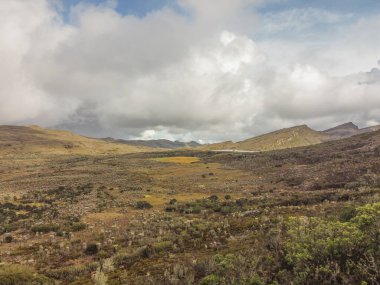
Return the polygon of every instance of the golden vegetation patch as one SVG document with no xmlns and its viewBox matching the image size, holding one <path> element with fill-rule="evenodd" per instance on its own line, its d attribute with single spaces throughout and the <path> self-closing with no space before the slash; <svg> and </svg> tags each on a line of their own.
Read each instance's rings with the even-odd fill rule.
<svg viewBox="0 0 380 285">
<path fill-rule="evenodd" d="M 188 164 L 198 162 L 201 160 L 197 157 L 186 157 L 178 156 L 176 157 L 167 157 L 157 158 L 153 158 L 153 160 L 161 162 L 171 163 Z"/>
</svg>

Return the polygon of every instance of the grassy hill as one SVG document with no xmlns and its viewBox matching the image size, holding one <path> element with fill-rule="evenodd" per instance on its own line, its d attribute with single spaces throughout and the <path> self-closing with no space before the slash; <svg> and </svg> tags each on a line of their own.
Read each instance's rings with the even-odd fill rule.
<svg viewBox="0 0 380 285">
<path fill-rule="evenodd" d="M 203 148 L 209 150 L 224 150 L 228 149 L 233 150 L 266 151 L 290 148 L 318 144 L 330 140 L 330 136 L 311 129 L 307 125 L 302 125 L 283 129 L 235 143 L 231 142 L 226 142 L 208 145 Z"/>
<path fill-rule="evenodd" d="M 151 148 L 140 146 L 134 146 L 122 144 L 118 144 L 90 138 L 75 134 L 68 131 L 46 129 L 36 126 L 0 126 L 0 154 L 11 154 L 36 153 L 61 154 L 109 154 L 114 153 L 118 154 L 125 153 L 130 153 L 146 151 L 150 151 Z"/>
</svg>

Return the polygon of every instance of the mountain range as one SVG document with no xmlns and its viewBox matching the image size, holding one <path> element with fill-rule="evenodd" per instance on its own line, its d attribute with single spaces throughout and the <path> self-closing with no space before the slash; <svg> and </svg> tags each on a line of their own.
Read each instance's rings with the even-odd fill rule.
<svg viewBox="0 0 380 285">
<path fill-rule="evenodd" d="M 124 144 L 136 146 L 142 146 L 154 148 L 169 149 L 188 148 L 192 148 L 197 147 L 202 145 L 194 141 L 189 142 L 173 141 L 165 139 L 149 140 L 128 140 L 109 138 L 111 137 L 103 139 L 103 140 L 108 142 Z"/>
<path fill-rule="evenodd" d="M 360 129 L 360 128 L 351 122 L 350 122 L 322 131 L 317 131 L 312 129 L 305 125 L 297 126 L 289 128 L 286 128 L 237 142 L 228 141 L 220 143 L 205 145 L 199 147 L 204 150 L 222 150 L 245 151 L 266 151 L 313 145 L 329 141 L 345 138 L 364 133 L 380 130 L 380 125 Z"/>
<path fill-rule="evenodd" d="M 267 151 L 313 145 L 349 137 L 360 134 L 380 130 L 380 125 L 359 129 L 361 128 L 350 122 L 322 131 L 317 131 L 312 129 L 305 125 L 292 127 L 279 130 L 237 142 L 228 141 L 219 143 L 202 145 L 194 141 L 188 142 L 172 141 L 164 139 L 154 140 L 127 140 L 110 138 L 100 139 L 89 138 L 68 131 L 47 129 L 36 126 L 0 126 L 0 154 L 24 153 L 77 154 L 89 155 L 90 154 L 117 154 L 158 151 L 174 149 L 193 149 L 209 151 Z"/>
</svg>

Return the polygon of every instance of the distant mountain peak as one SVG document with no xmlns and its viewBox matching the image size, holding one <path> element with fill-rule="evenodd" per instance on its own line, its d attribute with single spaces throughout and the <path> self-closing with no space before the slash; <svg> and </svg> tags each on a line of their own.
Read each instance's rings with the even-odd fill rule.
<svg viewBox="0 0 380 285">
<path fill-rule="evenodd" d="M 186 142 L 182 142 L 177 140 L 175 141 L 170 140 L 166 139 L 146 140 L 127 140 L 110 138 L 106 138 L 102 140 L 104 140 L 110 142 L 125 144 L 135 146 L 143 146 L 152 148 L 169 149 L 190 148 L 200 146 L 200 144 L 194 141 Z"/>
<path fill-rule="evenodd" d="M 353 123 L 352 122 L 348 122 L 343 124 L 342 124 L 332 128 L 326 130 L 323 132 L 328 132 L 338 130 L 355 130 L 355 131 L 359 130 L 359 127 Z"/>
</svg>

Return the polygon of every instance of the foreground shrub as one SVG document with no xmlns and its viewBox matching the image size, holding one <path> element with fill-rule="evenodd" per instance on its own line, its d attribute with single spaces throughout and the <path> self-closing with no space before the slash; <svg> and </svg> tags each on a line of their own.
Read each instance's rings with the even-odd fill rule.
<svg viewBox="0 0 380 285">
<path fill-rule="evenodd" d="M 362 282 L 367 282 L 367 284 L 375 284 L 380 278 L 380 272 L 375 268 L 379 268 L 380 252 L 379 246 L 380 242 L 380 233 L 379 229 L 380 221 L 380 202 L 372 205 L 368 205 L 356 209 L 357 213 L 353 212 L 348 215 L 344 214 L 345 222 L 339 221 L 322 220 L 315 218 L 291 218 L 288 224 L 288 238 L 285 247 L 287 253 L 285 258 L 293 271 L 295 284 L 359 284 Z"/>
<path fill-rule="evenodd" d="M 94 262 L 89 264 L 68 266 L 55 269 L 51 269 L 45 272 L 46 275 L 52 278 L 60 280 L 69 281 L 73 281 L 77 277 L 89 274 L 94 271 L 98 267 L 98 263 Z"/>
<path fill-rule="evenodd" d="M 49 285 L 54 283 L 46 277 L 41 275 L 37 274 L 34 269 L 26 266 L 16 265 L 0 265 L 0 285 Z"/>
<path fill-rule="evenodd" d="M 209 275 L 205 277 L 204 277 L 200 283 L 200 285 L 218 285 L 222 284 L 222 280 L 219 276 L 215 275 L 211 274 L 213 275 Z"/>
</svg>

